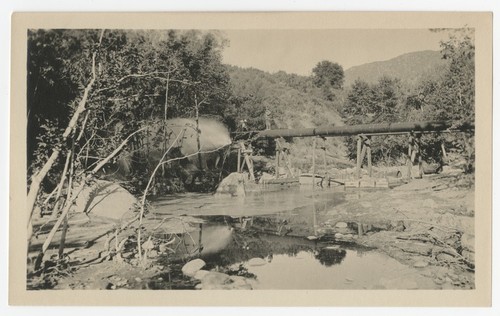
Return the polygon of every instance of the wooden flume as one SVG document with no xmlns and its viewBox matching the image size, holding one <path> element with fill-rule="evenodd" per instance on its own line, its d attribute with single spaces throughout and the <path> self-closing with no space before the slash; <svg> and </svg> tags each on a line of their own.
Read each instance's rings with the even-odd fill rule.
<svg viewBox="0 0 500 316">
<path fill-rule="evenodd" d="M 266 130 L 256 133 L 255 138 L 302 137 L 322 136 L 326 137 L 343 136 L 371 135 L 382 134 L 397 134 L 413 132 L 431 132 L 460 131 L 473 130 L 474 126 L 470 125 L 454 126 L 452 122 L 442 121 L 433 121 L 429 122 L 411 122 L 389 123 L 366 124 L 338 126 L 332 125 L 311 128 L 289 129 L 282 129 Z"/>
<path fill-rule="evenodd" d="M 453 122 L 445 121 L 432 121 L 424 122 L 410 122 L 388 123 L 366 124 L 343 126 L 336 126 L 332 125 L 313 128 L 285 129 L 264 130 L 256 133 L 254 139 L 264 138 L 315 137 L 319 136 L 324 137 L 328 137 L 357 136 L 357 176 L 360 177 L 364 159 L 367 158 L 368 174 L 372 176 L 371 145 L 371 137 L 374 136 L 405 134 L 409 134 L 408 157 L 408 178 L 411 178 L 411 168 L 416 158 L 418 159 L 420 176 L 422 172 L 422 160 L 420 152 L 420 137 L 422 133 L 445 132 L 460 132 L 474 130 L 474 125 L 468 125 L 454 126 Z"/>
</svg>

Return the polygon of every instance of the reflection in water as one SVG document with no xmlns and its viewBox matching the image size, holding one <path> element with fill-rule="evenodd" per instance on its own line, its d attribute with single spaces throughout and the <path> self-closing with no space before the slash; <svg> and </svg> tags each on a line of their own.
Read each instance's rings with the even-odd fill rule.
<svg viewBox="0 0 500 316">
<path fill-rule="evenodd" d="M 313 220 L 313 230 L 314 236 L 317 236 L 318 234 L 318 230 L 317 232 L 318 226 L 317 218 L 316 201 L 314 193 L 312 198 L 313 204 L 312 202 Z"/>
<path fill-rule="evenodd" d="M 214 254 L 221 251 L 227 247 L 232 240 L 233 228 L 225 225 L 201 225 L 200 223 L 199 229 L 193 232 L 184 234 L 183 239 L 183 244 L 187 254 L 195 255 L 196 254 L 202 256 Z"/>
<path fill-rule="evenodd" d="M 419 288 L 433 288 L 434 284 L 431 279 L 419 277 L 418 272 L 402 264 L 391 258 L 374 251 L 368 251 L 362 256 L 358 256 L 354 250 L 344 249 L 336 254 L 342 253 L 341 257 L 330 254 L 328 260 L 341 261 L 331 265 L 321 263 L 312 251 L 300 251 L 292 256 L 285 254 L 274 254 L 271 262 L 263 265 L 255 266 L 248 265 L 245 261 L 241 263 L 245 269 L 245 273 L 254 277 L 253 289 L 260 289 L 369 289 L 382 288 L 403 289 L 411 287 L 417 282 Z"/>
<path fill-rule="evenodd" d="M 329 267 L 336 264 L 340 264 L 342 261 L 346 256 L 346 250 L 341 248 L 337 246 L 327 246 L 329 247 L 322 248 L 315 256 L 315 258 L 319 260 L 320 263 L 327 267 Z"/>
</svg>

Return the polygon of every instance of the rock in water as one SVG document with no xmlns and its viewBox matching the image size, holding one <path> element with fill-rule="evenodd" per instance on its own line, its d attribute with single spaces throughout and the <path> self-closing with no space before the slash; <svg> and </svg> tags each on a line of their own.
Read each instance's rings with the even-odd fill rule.
<svg viewBox="0 0 500 316">
<path fill-rule="evenodd" d="M 219 185 L 216 191 L 215 196 L 224 196 L 237 197 L 241 197 L 245 196 L 245 174 L 234 172 L 225 177 Z"/>
<path fill-rule="evenodd" d="M 196 273 L 198 271 L 204 267 L 206 263 L 201 259 L 194 259 L 185 264 L 181 269 L 184 275 L 191 277 L 193 277 Z"/>
<path fill-rule="evenodd" d="M 267 264 L 267 261 L 261 258 L 251 258 L 247 263 L 248 266 L 259 266 Z"/>
</svg>

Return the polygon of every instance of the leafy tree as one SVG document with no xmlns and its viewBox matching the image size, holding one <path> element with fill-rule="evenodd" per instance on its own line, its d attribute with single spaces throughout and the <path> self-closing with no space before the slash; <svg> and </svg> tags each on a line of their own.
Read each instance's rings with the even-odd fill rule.
<svg viewBox="0 0 500 316">
<path fill-rule="evenodd" d="M 374 85 L 357 80 L 348 92 L 342 112 L 347 124 L 375 123 L 401 121 L 440 120 L 452 121 L 455 127 L 474 123 L 474 108 L 475 104 L 474 91 L 475 87 L 474 74 L 474 49 L 473 32 L 469 29 L 458 29 L 456 30 L 446 30 L 451 33 L 449 39 L 441 43 L 441 49 L 442 58 L 448 61 L 442 74 L 422 81 L 414 88 L 408 92 L 404 91 L 400 81 L 393 78 L 383 77 Z M 448 148 L 455 148 L 464 152 L 467 160 L 466 169 L 472 170 L 474 157 L 473 135 L 460 134 L 447 136 L 440 135 L 422 136 L 422 149 L 425 160 L 430 161 L 441 162 L 441 143 L 445 143 Z M 406 139 L 399 137 L 391 136 L 372 139 L 372 157 L 375 162 L 396 160 L 405 153 Z M 355 139 L 348 139 L 347 143 L 349 150 L 350 158 L 355 158 Z"/>
<path fill-rule="evenodd" d="M 325 60 L 320 62 L 313 68 L 312 73 L 312 80 L 315 86 L 321 89 L 324 98 L 331 101 L 335 100 L 337 92 L 342 89 L 344 80 L 344 72 L 342 67 L 337 63 Z"/>
<path fill-rule="evenodd" d="M 458 126 L 466 123 L 473 124 L 475 117 L 475 47 L 473 37 L 473 30 L 469 29 L 460 29 L 453 32 L 448 40 L 441 43 L 441 51 L 443 59 L 450 60 L 449 66 L 443 78 L 438 87 L 429 99 L 426 113 L 428 118 L 444 119 L 453 120 Z"/>
<path fill-rule="evenodd" d="M 313 74 L 313 82 L 316 86 L 320 87 L 326 85 L 328 85 L 333 88 L 340 89 L 342 88 L 344 79 L 344 72 L 342 67 L 337 63 L 325 60 L 318 63 L 312 70 Z"/>
<path fill-rule="evenodd" d="M 375 93 L 371 86 L 367 83 L 358 79 L 351 87 L 347 95 L 347 98 L 342 112 L 347 124 L 351 125 L 358 124 L 367 123 L 371 117 L 373 117 L 376 113 L 377 107 Z"/>
<path fill-rule="evenodd" d="M 374 93 L 376 102 L 374 107 L 376 108 L 375 112 L 377 116 L 372 120 L 375 122 L 393 122 L 399 119 L 399 114 L 400 108 L 403 98 L 399 79 L 384 76 L 379 79 L 377 84 L 373 88 Z"/>
</svg>

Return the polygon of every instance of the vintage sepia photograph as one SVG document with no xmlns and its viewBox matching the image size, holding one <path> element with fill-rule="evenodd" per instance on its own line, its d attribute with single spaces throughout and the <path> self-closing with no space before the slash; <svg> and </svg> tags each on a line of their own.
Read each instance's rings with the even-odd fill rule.
<svg viewBox="0 0 500 316">
<path fill-rule="evenodd" d="M 478 207 L 478 199 L 490 197 L 489 191 L 478 197 L 478 135 L 477 108 L 477 40 L 480 35 L 474 25 L 464 23 L 455 27 L 261 28 L 199 27 L 27 27 L 25 31 L 25 67 L 24 152 L 26 217 L 21 217 L 26 246 L 23 288 L 29 293 L 79 290 L 161 292 L 201 292 L 216 290 L 356 290 L 381 293 L 390 290 L 473 292 L 477 289 L 477 213 L 490 214 L 491 209 Z"/>
</svg>

